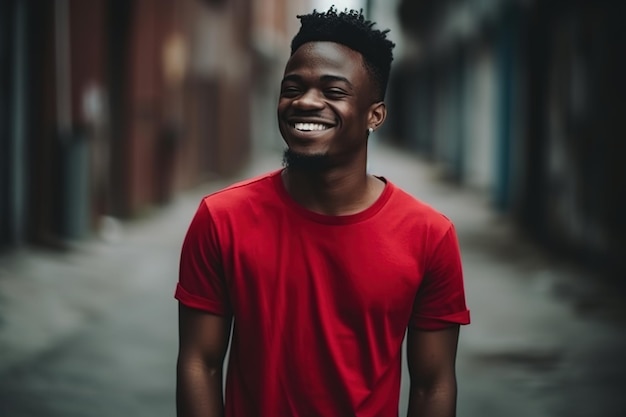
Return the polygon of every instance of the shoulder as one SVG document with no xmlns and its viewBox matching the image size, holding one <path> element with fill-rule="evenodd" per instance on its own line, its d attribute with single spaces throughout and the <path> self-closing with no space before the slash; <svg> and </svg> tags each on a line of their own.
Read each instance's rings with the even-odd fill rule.
<svg viewBox="0 0 626 417">
<path fill-rule="evenodd" d="M 234 183 L 226 187 L 207 195 L 203 198 L 203 202 L 207 209 L 212 212 L 217 212 L 225 210 L 232 210 L 257 202 L 264 198 L 271 196 L 275 187 L 274 185 L 277 178 L 280 174 L 281 170 L 276 170 L 264 174 Z"/>
<path fill-rule="evenodd" d="M 448 216 L 432 206 L 391 183 L 389 183 L 393 188 L 393 193 L 390 202 L 389 207 L 395 215 L 402 217 L 405 222 L 409 225 L 425 226 L 429 229 L 436 230 L 443 234 L 453 227 L 452 222 Z"/>
</svg>

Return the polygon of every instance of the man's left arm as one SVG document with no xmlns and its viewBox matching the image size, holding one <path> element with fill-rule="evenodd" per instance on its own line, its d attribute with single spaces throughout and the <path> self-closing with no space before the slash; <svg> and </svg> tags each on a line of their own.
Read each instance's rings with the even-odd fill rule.
<svg viewBox="0 0 626 417">
<path fill-rule="evenodd" d="M 413 327 L 409 328 L 407 336 L 407 356 L 410 379 L 410 389 L 408 411 L 408 417 L 454 417 L 456 413 L 456 406 L 457 390 L 455 365 L 459 332 L 459 325 L 454 325 L 440 330 L 423 330 Z"/>
</svg>

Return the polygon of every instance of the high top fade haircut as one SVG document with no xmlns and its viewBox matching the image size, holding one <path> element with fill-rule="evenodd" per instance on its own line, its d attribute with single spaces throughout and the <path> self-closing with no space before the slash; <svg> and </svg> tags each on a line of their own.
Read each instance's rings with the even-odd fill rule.
<svg viewBox="0 0 626 417">
<path fill-rule="evenodd" d="M 338 13 L 334 5 L 329 10 L 325 12 L 319 12 L 315 10 L 310 14 L 296 16 L 301 22 L 300 30 L 291 41 L 291 56 L 301 46 L 307 42 L 326 41 L 338 43 L 358 52 L 362 55 L 365 67 L 375 84 L 376 101 L 383 101 L 386 92 L 395 44 L 387 38 L 388 29 L 383 31 L 373 28 L 375 23 L 365 19 L 363 11 L 347 10 Z"/>
</svg>

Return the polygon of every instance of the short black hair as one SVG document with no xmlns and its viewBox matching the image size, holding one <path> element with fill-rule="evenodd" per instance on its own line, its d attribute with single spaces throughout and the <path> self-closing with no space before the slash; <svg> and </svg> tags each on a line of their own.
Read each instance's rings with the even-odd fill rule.
<svg viewBox="0 0 626 417">
<path fill-rule="evenodd" d="M 291 56 L 302 45 L 308 42 L 321 41 L 329 41 L 344 45 L 358 52 L 362 55 L 365 66 L 375 83 L 377 99 L 383 100 L 386 92 L 395 44 L 387 38 L 388 29 L 383 31 L 373 28 L 375 23 L 365 19 L 363 11 L 347 10 L 338 13 L 335 7 L 331 6 L 328 11 L 320 13 L 315 10 L 310 14 L 297 16 L 301 23 L 300 30 L 291 41 Z"/>
</svg>

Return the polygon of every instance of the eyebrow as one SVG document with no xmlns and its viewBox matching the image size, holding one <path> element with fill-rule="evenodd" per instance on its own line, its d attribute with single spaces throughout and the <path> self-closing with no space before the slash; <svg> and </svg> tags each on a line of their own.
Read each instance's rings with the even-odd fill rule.
<svg viewBox="0 0 626 417">
<path fill-rule="evenodd" d="M 346 78 L 341 76 L 333 75 L 324 75 L 320 77 L 320 81 L 327 82 L 342 82 L 346 84 L 351 88 L 353 88 L 352 83 Z M 281 82 L 282 83 L 289 81 L 300 82 L 302 81 L 303 77 L 297 74 L 291 74 L 285 76 Z"/>
</svg>

